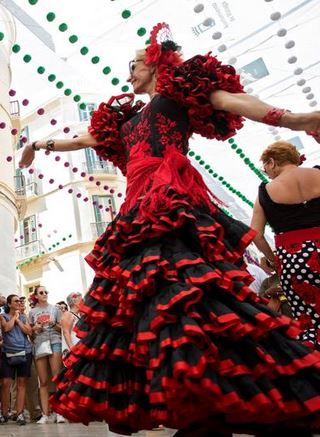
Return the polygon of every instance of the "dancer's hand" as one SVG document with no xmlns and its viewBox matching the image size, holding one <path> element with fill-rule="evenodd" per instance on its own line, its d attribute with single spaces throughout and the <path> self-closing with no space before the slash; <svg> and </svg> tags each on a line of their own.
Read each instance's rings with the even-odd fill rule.
<svg viewBox="0 0 320 437">
<path fill-rule="evenodd" d="M 35 157 L 35 152 L 32 148 L 31 144 L 29 144 L 24 147 L 20 162 L 19 161 L 19 166 L 20 168 L 24 168 L 29 167 L 32 163 Z"/>
</svg>

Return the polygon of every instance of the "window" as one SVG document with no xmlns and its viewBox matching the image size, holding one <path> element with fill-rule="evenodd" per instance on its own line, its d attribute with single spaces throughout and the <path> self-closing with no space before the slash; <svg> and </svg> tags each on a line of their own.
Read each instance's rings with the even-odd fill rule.
<svg viewBox="0 0 320 437">
<path fill-rule="evenodd" d="M 80 109 L 82 108 L 78 107 L 79 111 L 79 117 L 81 122 L 88 121 L 89 121 L 91 117 L 91 113 L 97 108 L 97 104 L 95 103 L 87 103 L 85 109 Z"/>
<path fill-rule="evenodd" d="M 94 212 L 95 222 L 91 224 L 94 238 L 98 237 L 104 232 L 107 225 L 112 221 L 115 214 L 115 205 L 113 196 L 109 195 L 101 196 L 95 194 L 92 198 L 94 203 Z"/>
<path fill-rule="evenodd" d="M 86 148 L 85 151 L 85 155 L 86 159 L 85 168 L 86 172 L 90 174 L 94 173 L 98 173 L 117 174 L 117 170 L 115 166 L 109 161 L 106 161 L 99 157 L 96 153 L 94 149 L 90 148 Z"/>
<path fill-rule="evenodd" d="M 26 218 L 22 221 L 21 228 L 21 233 L 24 237 L 24 244 L 28 244 L 32 242 L 37 240 L 36 215 L 33 215 Z"/>
<path fill-rule="evenodd" d="M 21 129 L 20 136 L 20 138 L 16 146 L 17 150 L 21 149 L 26 143 L 29 143 L 29 128 L 30 127 L 26 126 L 25 127 Z M 27 140 L 26 142 L 24 138 L 28 139 Z"/>
</svg>

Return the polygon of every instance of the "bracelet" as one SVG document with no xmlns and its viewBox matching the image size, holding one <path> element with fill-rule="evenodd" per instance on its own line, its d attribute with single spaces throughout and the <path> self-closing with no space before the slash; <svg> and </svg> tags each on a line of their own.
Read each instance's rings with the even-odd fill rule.
<svg viewBox="0 0 320 437">
<path fill-rule="evenodd" d="M 46 146 L 46 150 L 50 151 L 54 151 L 55 149 L 55 141 L 53 139 L 49 139 L 48 141 L 47 139 Z"/>
<path fill-rule="evenodd" d="M 274 107 L 270 109 L 262 119 L 261 121 L 266 124 L 274 126 L 279 126 L 279 123 L 281 119 L 285 112 L 290 112 L 286 110 Z"/>
<path fill-rule="evenodd" d="M 37 151 L 41 150 L 40 149 L 39 145 L 38 147 L 37 145 L 38 141 L 34 141 L 34 143 L 33 141 L 31 145 L 32 149 L 32 150 Z"/>
</svg>

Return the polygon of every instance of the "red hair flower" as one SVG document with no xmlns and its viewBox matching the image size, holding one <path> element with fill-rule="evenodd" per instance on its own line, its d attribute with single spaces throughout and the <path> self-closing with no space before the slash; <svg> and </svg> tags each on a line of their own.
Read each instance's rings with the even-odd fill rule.
<svg viewBox="0 0 320 437">
<path fill-rule="evenodd" d="M 300 157 L 299 165 L 302 165 L 303 162 L 306 161 L 306 156 L 303 154 L 301 154 Z"/>
</svg>

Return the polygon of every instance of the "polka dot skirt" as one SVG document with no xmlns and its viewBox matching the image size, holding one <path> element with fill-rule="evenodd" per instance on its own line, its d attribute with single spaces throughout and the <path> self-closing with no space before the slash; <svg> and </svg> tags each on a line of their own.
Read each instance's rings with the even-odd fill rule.
<svg viewBox="0 0 320 437">
<path fill-rule="evenodd" d="M 301 340 L 315 345 L 320 348 L 320 246 L 318 241 L 307 241 L 300 243 L 277 247 L 277 263 L 280 269 L 280 282 L 289 304 L 291 306 L 293 317 L 301 322 L 304 330 L 300 337 Z"/>
</svg>

